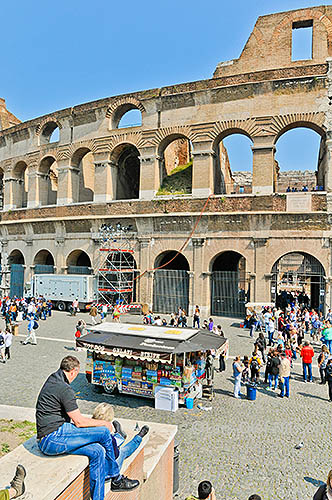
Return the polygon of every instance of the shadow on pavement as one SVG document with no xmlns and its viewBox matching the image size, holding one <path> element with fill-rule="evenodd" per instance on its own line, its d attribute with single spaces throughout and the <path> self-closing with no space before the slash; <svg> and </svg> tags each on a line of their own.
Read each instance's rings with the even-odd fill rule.
<svg viewBox="0 0 332 500">
<path fill-rule="evenodd" d="M 305 476 L 304 479 L 305 481 L 318 487 L 322 485 L 325 485 L 325 482 L 320 480 L 315 479 L 307 476 Z"/>
<path fill-rule="evenodd" d="M 298 392 L 298 395 L 315 399 L 319 399 L 323 401 L 328 401 L 328 398 L 323 398 L 319 396 L 314 395 L 309 393 Z"/>
</svg>

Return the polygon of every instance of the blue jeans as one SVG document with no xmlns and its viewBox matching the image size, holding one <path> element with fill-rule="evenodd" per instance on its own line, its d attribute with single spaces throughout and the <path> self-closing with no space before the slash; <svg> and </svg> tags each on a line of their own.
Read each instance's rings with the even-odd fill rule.
<svg viewBox="0 0 332 500">
<path fill-rule="evenodd" d="M 280 396 L 284 397 L 284 392 L 287 398 L 288 396 L 289 398 L 289 377 L 283 377 L 284 381 L 281 386 L 281 391 Z"/>
<path fill-rule="evenodd" d="M 310 363 L 303 363 L 303 377 L 304 381 L 307 381 L 307 369 L 308 371 L 309 381 L 312 381 L 312 364 Z"/>
<path fill-rule="evenodd" d="M 237 399 L 240 396 L 241 382 L 242 373 L 240 373 L 240 374 L 234 377 L 235 381 L 234 391 L 234 395 Z"/>
<path fill-rule="evenodd" d="M 272 331 L 268 331 L 268 335 L 269 345 L 273 345 L 274 343 L 273 337 L 274 335 L 274 331 L 270 332 Z"/>
<path fill-rule="evenodd" d="M 138 448 L 142 441 L 142 437 L 138 435 L 136 435 L 133 439 L 126 444 L 122 446 L 119 444 L 120 448 L 119 449 L 119 455 L 116 461 L 118 465 L 120 472 L 124 460 L 134 453 L 134 451 Z M 115 437 L 119 435 L 115 434 Z"/>
<path fill-rule="evenodd" d="M 324 342 L 327 346 L 329 350 L 330 354 L 332 354 L 332 340 L 325 340 L 325 342 Z"/>
<path fill-rule="evenodd" d="M 92 500 L 104 500 L 105 477 L 119 477 L 120 470 L 115 458 L 115 454 L 112 436 L 108 428 L 104 427 L 77 428 L 76 426 L 70 423 L 64 423 L 58 430 L 53 432 L 42 438 L 39 442 L 39 448 L 44 454 L 53 456 L 64 454 L 83 455 L 89 457 L 90 483 L 90 493 Z"/>
<path fill-rule="evenodd" d="M 269 373 L 268 375 L 269 387 L 272 388 L 272 380 L 274 383 L 274 389 L 276 389 L 278 385 L 278 375 L 274 375 Z"/>
</svg>

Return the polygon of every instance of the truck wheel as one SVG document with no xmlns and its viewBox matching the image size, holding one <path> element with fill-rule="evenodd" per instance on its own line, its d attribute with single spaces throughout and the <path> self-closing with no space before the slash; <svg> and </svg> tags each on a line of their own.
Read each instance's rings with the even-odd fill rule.
<svg viewBox="0 0 332 500">
<path fill-rule="evenodd" d="M 117 383 L 115 382 L 108 381 L 103 385 L 103 389 L 106 394 L 114 394 L 117 390 Z"/>
<path fill-rule="evenodd" d="M 57 301 L 57 309 L 60 311 L 64 311 L 66 310 L 66 306 L 64 302 L 63 301 L 59 301 L 58 303 Z"/>
</svg>

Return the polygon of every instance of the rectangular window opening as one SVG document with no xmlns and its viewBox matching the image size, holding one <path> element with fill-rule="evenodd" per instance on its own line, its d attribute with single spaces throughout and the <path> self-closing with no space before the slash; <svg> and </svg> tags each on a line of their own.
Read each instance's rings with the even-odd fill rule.
<svg viewBox="0 0 332 500">
<path fill-rule="evenodd" d="M 292 61 L 305 60 L 309 60 L 313 58 L 312 50 L 313 42 L 313 20 L 307 20 L 301 21 L 293 22 L 292 27 Z"/>
</svg>

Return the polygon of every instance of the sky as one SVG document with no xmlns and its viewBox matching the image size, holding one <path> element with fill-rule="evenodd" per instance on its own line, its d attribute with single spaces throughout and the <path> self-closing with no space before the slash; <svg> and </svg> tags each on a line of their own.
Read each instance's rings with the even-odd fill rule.
<svg viewBox="0 0 332 500">
<path fill-rule="evenodd" d="M 6 99 L 8 109 L 23 121 L 71 106 L 114 95 L 190 81 L 210 78 L 218 62 L 238 58 L 253 28 L 258 16 L 283 11 L 324 4 L 323 2 L 292 0 L 241 0 L 230 2 L 223 0 L 167 0 L 116 1 L 112 0 L 59 0 L 55 2 L 18 0 L 14 2 L 3 2 L 1 6 L 1 32 L 2 38 L 0 96 Z M 315 168 L 319 138 L 311 135 L 297 141 L 296 154 L 288 165 L 305 164 L 307 168 Z M 243 152 L 248 150 L 235 140 L 235 145 L 230 152 L 231 161 L 239 165 L 239 169 L 245 170 Z M 303 142 L 308 146 L 312 157 L 302 151 Z M 301 152 L 302 160 L 298 156 Z"/>
</svg>

